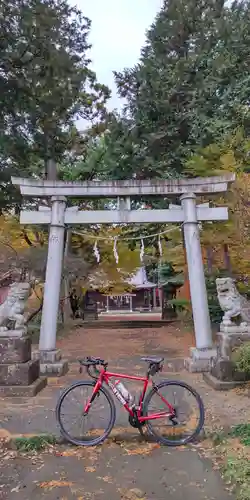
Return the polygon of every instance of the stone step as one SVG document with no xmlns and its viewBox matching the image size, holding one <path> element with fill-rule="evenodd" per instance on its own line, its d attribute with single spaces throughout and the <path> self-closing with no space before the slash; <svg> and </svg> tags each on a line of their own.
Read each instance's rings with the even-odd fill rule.
<svg viewBox="0 0 250 500">
<path fill-rule="evenodd" d="M 146 319 L 138 320 L 128 320 L 122 319 L 124 320 L 106 320 L 88 321 L 77 324 L 77 327 L 80 326 L 87 329 L 93 329 L 91 328 L 98 329 L 118 329 L 126 328 L 124 329 L 145 328 L 160 328 L 173 323 L 173 320 L 144 320 Z"/>
<path fill-rule="evenodd" d="M 32 384 L 39 376 L 39 361 L 31 361 L 31 360 L 24 363 L 14 363 L 12 364 L 8 363 L 4 364 L 0 364 L 0 385 L 6 385 L 13 386 L 17 385 L 20 386 L 24 385 L 24 386 Z"/>
<path fill-rule="evenodd" d="M 47 383 L 47 378 L 42 377 L 38 377 L 32 384 L 28 385 L 0 385 L 0 397 L 31 397 L 36 396 L 36 394 L 46 387 Z"/>
</svg>

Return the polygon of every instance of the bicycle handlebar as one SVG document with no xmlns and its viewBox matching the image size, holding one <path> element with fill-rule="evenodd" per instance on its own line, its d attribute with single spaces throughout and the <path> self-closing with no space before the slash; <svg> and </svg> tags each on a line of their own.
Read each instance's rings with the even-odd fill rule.
<svg viewBox="0 0 250 500">
<path fill-rule="evenodd" d="M 96 368 L 98 364 L 99 365 L 103 366 L 105 369 L 108 365 L 108 363 L 104 360 L 100 358 L 91 357 L 87 357 L 84 359 L 78 360 L 80 364 L 86 367 L 86 370 L 89 376 L 94 379 L 98 378 L 100 373 L 99 370 Z M 90 371 L 92 366 L 95 372 L 95 375 Z M 80 367 L 80 369 L 80 374 L 82 371 Z"/>
<path fill-rule="evenodd" d="M 92 357 L 86 357 L 86 358 L 79 360 L 80 364 L 84 365 L 85 366 L 96 365 L 100 365 L 104 366 L 107 365 L 107 364 L 104 359 Z"/>
</svg>

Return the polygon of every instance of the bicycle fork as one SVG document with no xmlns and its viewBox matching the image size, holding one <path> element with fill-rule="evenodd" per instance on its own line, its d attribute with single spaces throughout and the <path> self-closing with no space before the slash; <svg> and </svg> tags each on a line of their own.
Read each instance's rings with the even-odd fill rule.
<svg viewBox="0 0 250 500">
<path fill-rule="evenodd" d="M 87 416 L 90 408 L 95 399 L 99 394 L 99 390 L 101 387 L 102 383 L 98 380 L 95 385 L 93 392 L 90 399 L 87 403 L 85 407 L 84 406 L 83 416 Z"/>
</svg>

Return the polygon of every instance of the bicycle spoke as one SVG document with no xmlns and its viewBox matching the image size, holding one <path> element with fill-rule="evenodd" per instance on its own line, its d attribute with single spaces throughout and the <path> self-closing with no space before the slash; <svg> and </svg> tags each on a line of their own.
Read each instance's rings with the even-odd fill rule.
<svg viewBox="0 0 250 500">
<path fill-rule="evenodd" d="M 73 428 L 73 427 L 75 424 L 76 423 L 83 417 L 79 417 L 79 415 L 77 418 L 72 421 L 71 422 L 70 429 Z"/>
<path fill-rule="evenodd" d="M 195 394 L 184 384 L 167 382 L 160 386 L 157 391 L 152 392 L 150 399 L 147 404 L 147 416 L 154 415 L 169 411 L 167 403 L 173 407 L 175 415 L 170 416 L 163 415 L 148 421 L 148 426 L 152 433 L 169 442 L 170 440 L 179 442 L 186 441 L 196 430 L 199 426 L 200 412 L 200 406 Z M 166 400 L 167 404 L 163 401 Z"/>
<path fill-rule="evenodd" d="M 60 411 L 59 422 L 64 434 L 73 442 L 81 440 L 81 442 L 90 442 L 94 440 L 102 439 L 103 434 L 109 426 L 111 422 L 111 408 L 109 400 L 104 392 L 100 391 L 93 401 L 89 409 L 88 413 L 84 416 L 84 409 L 89 401 L 93 392 L 93 385 L 85 382 L 81 385 L 81 384 L 74 386 L 67 392 L 63 396 L 60 406 Z M 92 438 L 93 434 L 97 437 Z"/>
</svg>

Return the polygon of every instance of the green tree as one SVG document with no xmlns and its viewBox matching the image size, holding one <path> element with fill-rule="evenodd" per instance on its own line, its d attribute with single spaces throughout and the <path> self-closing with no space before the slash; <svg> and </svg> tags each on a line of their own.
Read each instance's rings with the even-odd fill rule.
<svg viewBox="0 0 250 500">
<path fill-rule="evenodd" d="M 97 179 L 101 180 L 110 179 L 114 180 L 132 178 L 139 158 L 140 152 L 138 146 L 135 141 L 133 124 L 131 120 L 116 113 L 110 113 L 103 125 L 103 131 L 99 127 L 96 134 L 96 126 L 86 131 L 85 138 L 85 147 L 81 158 L 72 165 L 66 163 L 62 166 L 61 171 L 62 178 L 66 180 L 93 180 Z"/>
<path fill-rule="evenodd" d="M 242 153 L 240 143 L 231 151 L 231 146 L 224 143 L 224 138 L 238 127 L 242 128 L 244 134 L 248 137 L 249 119 L 248 91 L 249 85 L 248 69 L 250 25 L 248 21 L 250 12 L 250 2 L 235 1 L 230 6 L 222 0 L 203 0 L 199 2 L 192 0 L 169 0 L 164 2 L 163 7 L 147 34 L 146 43 L 142 51 L 139 63 L 134 67 L 115 74 L 118 90 L 121 96 L 126 99 L 125 115 L 113 117 L 101 139 L 91 141 L 83 161 L 78 164 L 78 171 L 74 170 L 75 179 L 100 178 L 125 179 L 133 176 L 138 179 L 157 177 L 161 178 L 174 176 L 215 174 L 227 167 L 231 170 L 237 169 L 237 162 Z M 139 200 L 155 207 L 167 206 L 167 200 Z M 224 235 L 219 225 L 217 235 L 224 237 L 227 230 L 232 243 L 233 234 L 230 225 L 222 224 L 225 229 Z M 154 233 L 165 230 L 165 226 L 147 226 L 145 231 Z M 132 231 L 134 236 L 144 234 L 144 227 L 134 227 Z M 177 253 L 176 246 L 173 245 L 174 260 L 167 258 L 176 265 Z M 210 225 L 206 230 L 207 235 L 210 228 L 210 239 L 215 227 Z M 238 219 L 242 220 L 242 212 Z M 178 249 L 182 242 L 178 241 Z"/>
<path fill-rule="evenodd" d="M 126 108 L 134 125 L 134 136 L 141 152 L 135 173 L 138 178 L 165 177 L 183 175 L 184 164 L 197 147 L 204 147 L 216 142 L 238 126 L 242 126 L 248 136 L 249 122 L 249 108 L 248 101 L 250 80 L 248 74 L 247 63 L 250 51 L 249 46 L 250 27 L 249 22 L 250 2 L 236 1 L 229 5 L 222 0 L 167 0 L 148 32 L 139 63 L 134 67 L 115 74 L 119 95 L 126 99 Z"/>
<path fill-rule="evenodd" d="M 97 82 L 96 75 L 90 68 L 88 35 L 90 30 L 90 20 L 83 16 L 77 8 L 70 6 L 66 0 L 2 0 L 0 7 L 0 87 L 1 94 L 0 111 L 0 182 L 7 195 L 1 200 L 2 208 L 13 201 L 12 197 L 13 191 L 9 186 L 10 174 L 23 175 L 46 175 L 50 159 L 60 161 L 74 146 L 80 139 L 74 126 L 75 119 L 80 118 L 93 122 L 102 120 L 106 114 L 105 104 L 110 95 L 109 89 Z"/>
<path fill-rule="evenodd" d="M 227 268 L 227 273 L 232 273 L 236 278 L 244 280 L 248 278 L 250 270 L 249 257 L 250 248 L 249 229 L 249 188 L 250 184 L 249 165 L 249 139 L 244 137 L 242 131 L 238 130 L 235 134 L 228 136 L 223 142 L 216 144 L 212 144 L 205 148 L 198 150 L 195 154 L 191 156 L 185 167 L 186 174 L 194 176 L 222 175 L 226 172 L 234 172 L 236 176 L 236 180 L 230 187 L 227 193 L 211 197 L 207 196 L 201 196 L 200 201 L 209 201 L 217 205 L 228 206 L 229 210 L 229 220 L 225 222 L 207 223 L 202 223 L 201 242 L 205 248 L 210 248 L 211 259 L 212 263 L 209 267 L 215 269 Z"/>
<path fill-rule="evenodd" d="M 230 5 L 222 0 L 203 0 L 199 2 L 195 0 L 167 0 L 147 33 L 145 46 L 142 48 L 140 62 L 134 67 L 115 74 L 116 81 L 120 96 L 126 99 L 125 109 L 121 116 L 114 115 L 107 123 L 105 132 L 101 139 L 90 140 L 85 156 L 74 171 L 74 178 L 102 178 L 125 179 L 133 176 L 139 179 L 157 177 L 167 177 L 185 175 L 185 164 L 198 148 L 203 148 L 220 141 L 229 133 L 240 125 L 248 136 L 249 120 L 248 102 L 249 88 L 248 66 L 250 26 L 248 21 L 250 12 L 250 2 L 235 1 Z"/>
<path fill-rule="evenodd" d="M 127 99 L 129 112 L 133 117 L 139 141 L 145 151 L 141 173 L 144 177 L 177 175 L 182 173 L 183 158 L 187 157 L 195 146 L 197 141 L 197 136 L 200 132 L 195 114 L 200 117 L 196 104 L 198 87 L 202 93 L 201 84 L 207 69 L 201 67 L 217 40 L 216 32 L 217 28 L 216 21 L 222 12 L 223 2 L 219 1 L 205 1 L 197 2 L 193 0 L 186 2 L 182 0 L 169 0 L 164 5 L 152 26 L 148 31 L 145 47 L 142 49 L 140 62 L 134 68 L 115 74 L 120 95 Z"/>
</svg>

